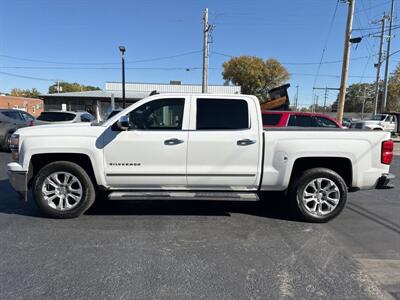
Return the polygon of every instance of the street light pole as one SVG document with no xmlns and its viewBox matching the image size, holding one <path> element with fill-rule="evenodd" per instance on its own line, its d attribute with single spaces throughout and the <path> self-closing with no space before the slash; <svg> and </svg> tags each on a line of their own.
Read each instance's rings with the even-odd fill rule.
<svg viewBox="0 0 400 300">
<path fill-rule="evenodd" d="M 124 110 L 126 106 L 125 89 L 125 59 L 124 54 L 126 50 L 127 49 L 123 46 L 119 46 L 119 49 L 121 53 L 122 65 L 122 94 L 123 108 Z"/>
</svg>

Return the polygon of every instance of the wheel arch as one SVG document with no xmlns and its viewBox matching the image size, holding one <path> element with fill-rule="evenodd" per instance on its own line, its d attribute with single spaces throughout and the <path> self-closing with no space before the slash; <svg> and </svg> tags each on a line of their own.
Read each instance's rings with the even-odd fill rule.
<svg viewBox="0 0 400 300">
<path fill-rule="evenodd" d="M 28 176 L 28 188 L 32 188 L 33 181 L 39 171 L 45 166 L 50 163 L 58 161 L 66 161 L 75 163 L 83 168 L 88 174 L 94 185 L 97 186 L 97 181 L 94 170 L 92 162 L 90 158 L 87 154 L 79 153 L 43 153 L 32 155 L 29 165 Z"/>
<path fill-rule="evenodd" d="M 290 182 L 302 173 L 307 170 L 315 168 L 324 168 L 329 169 L 337 173 L 342 177 L 346 184 L 348 188 L 351 188 L 353 183 L 353 168 L 352 163 L 350 159 L 345 157 L 303 157 L 295 160 L 292 170 L 290 178 Z"/>
</svg>

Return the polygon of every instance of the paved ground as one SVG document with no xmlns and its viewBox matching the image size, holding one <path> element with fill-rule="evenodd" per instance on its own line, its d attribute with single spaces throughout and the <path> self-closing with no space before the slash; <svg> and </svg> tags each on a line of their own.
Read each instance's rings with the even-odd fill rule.
<svg viewBox="0 0 400 300">
<path fill-rule="evenodd" d="M 23 298 L 60 299 L 115 298 L 180 299 L 184 298 L 231 299 L 400 299 L 400 212 L 399 179 L 395 180 L 396 190 L 366 191 L 351 194 L 347 208 L 338 218 L 327 224 L 308 224 L 292 220 L 279 199 L 271 199 L 267 207 L 256 203 L 184 203 L 180 202 L 116 203 L 97 205 L 82 217 L 72 220 L 55 220 L 42 218 L 33 203 L 25 204 L 17 200 L 6 179 L 5 164 L 10 155 L 0 153 L 0 299 Z M 392 170 L 400 178 L 400 157 L 396 157 Z"/>
</svg>

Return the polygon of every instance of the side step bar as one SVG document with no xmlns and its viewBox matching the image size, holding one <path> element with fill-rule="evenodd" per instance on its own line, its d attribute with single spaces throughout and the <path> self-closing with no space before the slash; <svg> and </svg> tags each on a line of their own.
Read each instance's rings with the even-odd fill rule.
<svg viewBox="0 0 400 300">
<path fill-rule="evenodd" d="M 160 191 L 137 191 L 139 192 L 131 191 L 114 191 L 108 195 L 109 200 L 192 200 L 199 201 L 197 200 L 210 201 L 258 201 L 259 199 L 257 193 L 231 192 L 196 192 L 176 191 L 172 192 Z"/>
</svg>

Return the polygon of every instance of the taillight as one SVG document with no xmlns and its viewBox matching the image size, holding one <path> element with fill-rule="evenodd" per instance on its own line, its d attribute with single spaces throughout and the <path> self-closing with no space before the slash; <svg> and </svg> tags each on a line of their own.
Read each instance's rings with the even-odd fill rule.
<svg viewBox="0 0 400 300">
<path fill-rule="evenodd" d="M 393 157 L 393 153 L 394 143 L 392 140 L 387 140 L 382 143 L 381 162 L 383 164 L 385 164 L 390 165 L 392 161 Z"/>
</svg>

